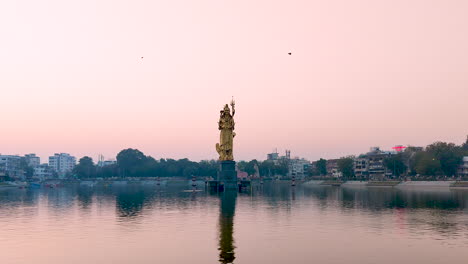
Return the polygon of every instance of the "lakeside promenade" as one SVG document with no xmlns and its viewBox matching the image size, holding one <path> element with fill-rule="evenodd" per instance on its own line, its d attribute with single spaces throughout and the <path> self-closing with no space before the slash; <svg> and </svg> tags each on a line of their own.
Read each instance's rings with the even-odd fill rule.
<svg viewBox="0 0 468 264">
<path fill-rule="evenodd" d="M 310 180 L 302 184 L 305 186 L 320 186 L 353 187 L 362 188 L 366 187 L 370 188 L 377 187 L 390 187 L 404 189 L 410 189 L 414 188 L 423 189 L 446 188 L 455 189 L 468 189 L 468 181 L 456 181 L 452 180 L 446 181 L 348 181 L 342 182 L 322 180 Z"/>
<path fill-rule="evenodd" d="M 194 184 L 200 188 L 204 188 L 207 182 L 205 179 L 196 179 L 195 181 L 181 177 L 173 178 L 169 178 L 152 179 L 154 178 L 128 179 L 99 179 L 77 180 L 68 180 L 52 179 L 39 183 L 17 182 L 4 182 L 0 183 L 0 189 L 6 189 L 17 188 L 21 189 L 28 188 L 40 188 L 42 187 L 51 188 L 71 186 L 92 187 L 121 187 L 137 185 L 144 186 L 152 186 L 183 185 L 190 186 Z M 324 180 L 311 180 L 302 182 L 298 181 L 296 185 L 302 185 L 305 187 L 324 187 L 328 186 L 348 188 L 386 188 L 430 190 L 437 189 L 468 189 L 468 181 L 457 181 L 453 180 L 441 181 L 346 181 Z M 289 182 L 288 180 L 276 180 L 272 181 L 267 181 L 273 184 L 283 184 Z M 264 184 L 255 179 L 250 181 L 252 185 L 259 185 Z"/>
</svg>

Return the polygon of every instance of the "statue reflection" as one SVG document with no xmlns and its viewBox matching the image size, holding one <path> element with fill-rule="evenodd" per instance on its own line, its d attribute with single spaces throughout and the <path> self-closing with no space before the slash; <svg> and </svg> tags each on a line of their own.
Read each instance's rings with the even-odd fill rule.
<svg viewBox="0 0 468 264">
<path fill-rule="evenodd" d="M 233 227 L 234 223 L 233 221 L 235 213 L 236 200 L 237 196 L 237 192 L 234 190 L 232 191 L 226 191 L 220 195 L 221 200 L 220 207 L 219 230 L 220 228 L 219 237 L 219 252 L 220 250 L 219 259 L 219 263 L 233 263 L 235 256 L 234 250 Z"/>
</svg>

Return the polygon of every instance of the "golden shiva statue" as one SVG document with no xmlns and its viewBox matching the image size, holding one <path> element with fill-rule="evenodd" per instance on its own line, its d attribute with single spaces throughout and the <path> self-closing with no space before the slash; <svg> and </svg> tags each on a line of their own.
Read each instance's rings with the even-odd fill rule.
<svg viewBox="0 0 468 264">
<path fill-rule="evenodd" d="M 235 111 L 235 103 L 233 99 L 230 104 L 232 108 L 232 116 L 228 104 L 225 105 L 223 110 L 220 111 L 220 118 L 218 123 L 218 127 L 220 131 L 220 142 L 216 144 L 216 149 L 219 155 L 219 160 L 224 161 L 228 160 L 229 161 L 233 161 L 233 138 L 237 135 L 233 132 L 235 125 L 234 119 Z"/>
</svg>

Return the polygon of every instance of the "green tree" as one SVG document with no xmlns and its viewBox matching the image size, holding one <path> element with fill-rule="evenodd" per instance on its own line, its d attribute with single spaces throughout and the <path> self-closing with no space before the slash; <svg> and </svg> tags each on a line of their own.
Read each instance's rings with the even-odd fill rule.
<svg viewBox="0 0 468 264">
<path fill-rule="evenodd" d="M 274 174 L 276 175 L 280 175 L 285 176 L 288 174 L 289 168 L 289 161 L 290 160 L 282 158 L 284 159 L 280 159 L 276 165 L 275 164 Z"/>
<path fill-rule="evenodd" d="M 258 164 L 257 160 L 254 159 L 254 160 L 249 161 L 245 166 L 244 171 L 249 175 L 254 175 L 256 171 L 256 168 L 254 167 L 258 166 Z"/>
<path fill-rule="evenodd" d="M 198 163 L 198 175 L 204 177 L 211 177 L 216 178 L 217 174 L 218 167 L 219 165 L 217 161 L 213 160 L 203 160 Z"/>
<path fill-rule="evenodd" d="M 261 162 L 258 164 L 259 168 L 259 172 L 261 176 L 270 176 L 274 175 L 276 170 L 274 162 L 270 160 L 266 160 L 262 162 Z"/>
<path fill-rule="evenodd" d="M 465 142 L 465 143 L 462 144 L 461 148 L 463 149 L 464 153 L 464 155 L 468 155 L 468 134 Z"/>
<path fill-rule="evenodd" d="M 426 147 L 426 152 L 432 154 L 440 163 L 441 169 L 445 176 L 453 176 L 457 174 L 457 170 L 462 161 L 463 157 L 463 152 L 461 148 L 452 143 L 440 142 L 436 142 Z"/>
<path fill-rule="evenodd" d="M 327 166 L 326 168 L 327 161 L 324 159 L 320 158 L 316 163 L 316 169 L 319 175 L 327 175 Z"/>
<path fill-rule="evenodd" d="M 101 167 L 96 167 L 96 177 L 105 178 L 109 178 L 117 176 L 119 172 L 119 169 L 117 164 L 112 164 L 110 165 L 109 165 Z"/>
<path fill-rule="evenodd" d="M 141 167 L 143 167 L 147 160 L 147 157 L 140 151 L 136 149 L 132 149 L 131 148 L 120 151 L 117 156 L 117 163 L 123 175 L 121 176 L 138 176 L 138 172 L 140 172 Z"/>
<path fill-rule="evenodd" d="M 93 162 L 92 158 L 88 157 L 89 156 L 85 156 L 80 159 L 78 164 L 74 167 L 73 172 L 73 173 L 77 175 L 78 178 L 83 179 L 92 178 L 96 176 L 96 167 Z"/>
<path fill-rule="evenodd" d="M 392 171 L 393 175 L 397 176 L 398 177 L 406 172 L 408 167 L 405 165 L 404 160 L 404 153 L 399 153 L 395 155 L 391 155 L 391 156 L 384 159 L 384 164 L 387 169 L 391 171 Z"/>
<path fill-rule="evenodd" d="M 426 152 L 421 152 L 416 154 L 415 160 L 416 162 L 415 169 L 418 174 L 425 176 L 432 176 L 441 175 L 442 173 L 442 168 L 439 160 L 437 160 L 435 156 L 433 154 Z"/>
<path fill-rule="evenodd" d="M 242 161 L 244 160 L 237 162 L 237 168 L 241 171 L 245 172 L 245 168 L 246 168 L 248 162 L 246 161 Z"/>
<path fill-rule="evenodd" d="M 354 158 L 352 157 L 343 157 L 339 159 L 337 163 L 339 171 L 342 173 L 344 179 L 349 179 L 354 177 Z"/>
</svg>

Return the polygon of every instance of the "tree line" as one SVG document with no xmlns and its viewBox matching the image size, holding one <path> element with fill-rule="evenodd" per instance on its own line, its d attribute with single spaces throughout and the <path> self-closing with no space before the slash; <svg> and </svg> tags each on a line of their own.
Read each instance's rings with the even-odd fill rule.
<svg viewBox="0 0 468 264">
<path fill-rule="evenodd" d="M 128 148 L 123 150 L 118 153 L 115 164 L 104 166 L 97 166 L 93 161 L 91 157 L 86 156 L 81 158 L 73 170 L 72 174 L 81 179 L 92 178 L 131 177 L 189 177 L 193 176 L 204 177 L 211 177 L 216 178 L 219 165 L 218 161 L 214 160 L 204 160 L 196 162 L 185 159 L 173 160 L 175 159 L 160 159 L 158 160 L 146 155 L 137 149 Z M 255 175 L 257 170 L 261 176 L 286 175 L 288 171 L 288 167 L 287 162 L 283 161 L 276 163 L 269 161 L 260 162 L 256 160 L 250 161 L 239 161 L 237 164 L 239 170 L 247 172 L 250 175 Z"/>
<path fill-rule="evenodd" d="M 116 163 L 102 167 L 94 164 L 93 159 L 87 156 L 81 158 L 73 170 L 73 174 L 78 178 L 84 179 L 89 178 L 131 177 L 188 177 L 193 176 L 216 177 L 217 173 L 218 165 L 217 161 L 211 160 L 205 160 L 198 162 L 191 161 L 187 159 L 181 159 L 177 160 L 171 159 L 160 159 L 158 160 L 146 155 L 137 149 L 128 148 L 123 150 L 118 153 Z"/>
</svg>

